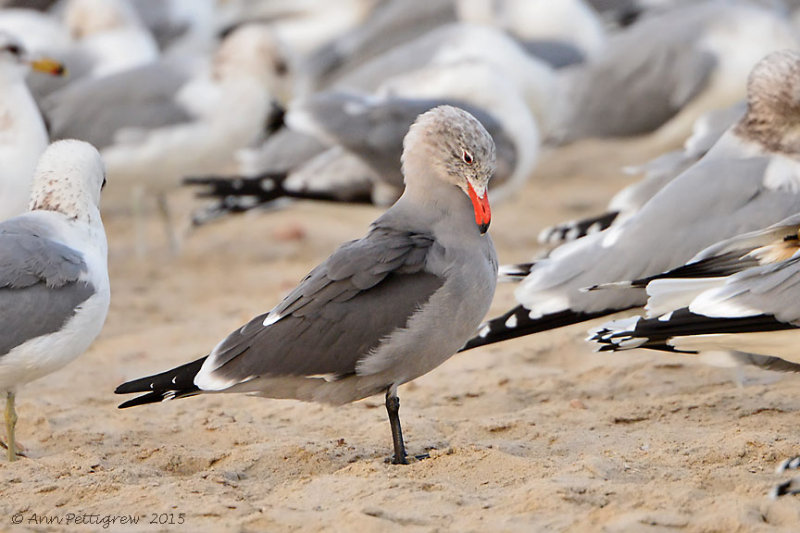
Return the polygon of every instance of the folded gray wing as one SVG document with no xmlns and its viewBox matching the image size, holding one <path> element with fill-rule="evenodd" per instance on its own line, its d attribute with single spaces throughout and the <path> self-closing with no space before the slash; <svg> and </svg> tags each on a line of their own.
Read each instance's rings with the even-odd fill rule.
<svg viewBox="0 0 800 533">
<path fill-rule="evenodd" d="M 325 151 L 328 147 L 313 136 L 284 127 L 269 136 L 259 148 L 242 151 L 246 155 L 240 159 L 240 171 L 247 176 L 256 176 L 266 173 L 286 173 L 301 165 L 307 161 Z"/>
<path fill-rule="evenodd" d="M 564 116 L 557 118 L 553 136 L 558 140 L 566 142 L 589 136 L 619 136 L 636 135 L 654 131 L 671 118 L 704 89 L 717 64 L 715 56 L 697 45 L 707 23 L 713 19 L 715 12 L 702 6 L 692 9 L 685 9 L 647 20 L 613 37 L 601 57 L 596 60 L 568 70 L 563 78 L 563 89 L 571 105 L 564 109 Z"/>
<path fill-rule="evenodd" d="M 211 353 L 208 364 L 214 365 L 213 376 L 226 381 L 240 382 L 255 376 L 297 376 L 324 375 L 342 376 L 355 373 L 358 361 L 366 356 L 394 331 L 407 325 L 410 318 L 443 285 L 444 279 L 425 271 L 426 257 L 435 244 L 431 236 L 384 228 L 374 227 L 366 237 L 343 245 L 326 261 L 311 272 L 271 313 L 260 315 L 222 341 Z"/>
<path fill-rule="evenodd" d="M 42 103 L 42 110 L 48 122 L 52 140 L 71 138 L 86 141 L 101 149 L 113 143 L 116 132 L 123 128 L 153 129 L 191 121 L 193 115 L 175 100 L 176 93 L 189 79 L 188 72 L 173 63 L 162 62 L 136 68 L 101 78 L 80 80 L 48 96 Z"/>
<path fill-rule="evenodd" d="M 13 348 L 33 338 L 57 331 L 74 315 L 77 307 L 94 293 L 94 287 L 89 283 L 80 280 L 81 275 L 88 270 L 80 252 L 26 230 L 25 226 L 16 225 L 10 221 L 0 224 L 0 357 Z"/>
<path fill-rule="evenodd" d="M 798 240 L 798 228 L 800 224 L 800 215 L 793 215 L 767 228 L 738 235 L 718 242 L 702 250 L 685 264 L 662 273 L 632 281 L 629 285 L 633 287 L 644 288 L 652 281 L 660 279 L 720 277 L 732 275 L 745 270 L 765 264 L 776 263 L 790 259 L 800 248 Z"/>
</svg>

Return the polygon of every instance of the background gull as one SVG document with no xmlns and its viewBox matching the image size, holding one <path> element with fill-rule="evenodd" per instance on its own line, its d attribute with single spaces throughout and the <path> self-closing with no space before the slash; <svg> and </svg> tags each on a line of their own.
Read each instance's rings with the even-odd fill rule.
<svg viewBox="0 0 800 533">
<path fill-rule="evenodd" d="M 190 184 L 209 186 L 201 195 L 217 198 L 216 202 L 195 214 L 195 222 L 201 223 L 226 212 L 238 212 L 273 203 L 281 197 L 316 198 L 344 201 L 371 201 L 379 205 L 388 205 L 397 199 L 403 191 L 400 164 L 403 135 L 417 115 L 437 105 L 449 103 L 461 106 L 473 113 L 491 133 L 497 145 L 498 162 L 493 196 L 501 199 L 519 188 L 531 174 L 537 158 L 538 134 L 535 123 L 519 91 L 505 80 L 493 65 L 470 61 L 419 70 L 390 80 L 374 96 L 328 91 L 294 102 L 285 118 L 290 133 L 280 132 L 267 140 L 263 148 L 243 158 L 248 164 L 246 177 L 233 178 L 208 177 L 186 180 Z M 290 151 L 299 158 L 288 165 L 285 147 L 287 138 L 291 140 Z"/>
<path fill-rule="evenodd" d="M 29 83 L 36 100 L 40 101 L 49 94 L 83 78 L 97 78 L 156 61 L 159 56 L 159 50 L 150 32 L 142 24 L 136 12 L 126 0 L 66 0 L 46 13 L 23 9 L 7 10 L 0 11 L 0 27 L 20 39 L 30 52 L 51 56 L 64 64 L 70 73 L 70 77 L 59 79 L 30 78 Z"/>
<path fill-rule="evenodd" d="M 395 80 L 408 80 L 418 76 L 434 76 L 445 81 L 445 76 L 438 77 L 434 74 L 419 74 L 434 72 L 452 65 L 471 62 L 490 65 L 510 83 L 521 92 L 530 110 L 538 122 L 548 115 L 558 85 L 553 69 L 545 63 L 530 55 L 513 39 L 499 29 L 466 23 L 455 23 L 438 28 L 412 41 L 400 45 L 365 63 L 337 81 L 333 88 L 371 93 L 379 91 Z M 421 85 L 416 91 L 436 90 L 434 85 Z M 470 91 L 468 83 L 461 91 L 476 94 L 480 91 Z M 405 96 L 419 96 L 419 93 L 406 93 Z"/>
<path fill-rule="evenodd" d="M 559 80 L 561 98 L 543 127 L 551 141 L 564 142 L 590 137 L 638 135 L 658 130 L 658 142 L 672 146 L 687 136 L 694 121 L 707 110 L 733 105 L 744 97 L 744 83 L 750 68 L 767 53 L 784 48 L 795 48 L 798 44 L 793 27 L 781 16 L 770 10 L 751 5 L 716 1 L 706 1 L 650 17 L 609 39 L 606 49 L 597 59 L 564 72 Z"/>
<path fill-rule="evenodd" d="M 603 230 L 612 225 L 619 224 L 634 214 L 661 189 L 704 156 L 727 130 L 731 126 L 745 113 L 746 105 L 744 101 L 730 107 L 707 112 L 694 123 L 692 135 L 687 139 L 681 149 L 668 152 L 642 165 L 625 168 L 625 172 L 631 174 L 643 174 L 642 179 L 622 189 L 611 199 L 605 212 L 599 215 L 563 223 L 543 229 L 540 233 L 538 239 L 540 243 L 552 246 L 580 238 L 588 234 Z"/>
<path fill-rule="evenodd" d="M 460 23 L 468 23 L 465 27 L 481 26 L 501 31 L 506 37 L 519 43 L 530 54 L 556 68 L 579 62 L 598 53 L 603 47 L 605 36 L 593 11 L 582 0 L 564 0 L 557 3 L 527 0 L 490 1 L 486 0 L 391 0 L 378 4 L 364 23 L 312 53 L 298 64 L 298 94 L 304 95 L 311 91 L 332 88 L 368 63 L 392 50 L 416 41 L 425 42 L 425 36 L 446 28 L 458 28 Z M 460 43 L 449 29 L 443 39 L 451 41 L 451 50 L 461 50 L 470 40 L 479 39 L 477 35 L 466 38 Z M 410 46 L 406 50 L 420 66 L 431 59 L 431 54 L 422 52 L 418 47 Z M 391 60 L 384 60 L 385 66 L 393 69 L 400 54 L 395 54 Z M 497 56 L 502 57 L 504 52 L 498 51 Z"/>
<path fill-rule="evenodd" d="M 753 69 L 748 84 L 748 108 L 745 116 L 718 141 L 706 156 L 659 192 L 633 216 L 619 225 L 558 247 L 548 257 L 537 262 L 515 293 L 519 306 L 492 320 L 467 344 L 469 348 L 575 323 L 645 304 L 646 296 L 643 291 L 616 291 L 582 292 L 582 288 L 605 282 L 638 278 L 662 272 L 680 264 L 708 245 L 732 235 L 764 226 L 800 211 L 800 181 L 794 160 L 800 152 L 793 135 L 795 121 L 800 117 L 800 105 L 795 96 L 800 93 L 800 55 L 791 50 L 770 54 Z"/>
<path fill-rule="evenodd" d="M 29 9 L 9 8 L 0 11 L 0 29 L 12 35 L 23 43 L 26 49 L 33 53 L 45 53 L 54 49 L 63 50 L 71 46 L 72 40 L 68 30 L 56 17 L 42 12 Z"/>
<path fill-rule="evenodd" d="M 591 339 L 601 344 L 600 351 L 626 350 L 639 347 L 683 353 L 724 350 L 746 351 L 763 355 L 776 356 L 795 365 L 791 369 L 800 371 L 800 361 L 794 348 L 798 320 L 794 311 L 796 279 L 800 271 L 797 264 L 799 245 L 800 215 L 794 215 L 768 228 L 747 233 L 719 242 L 700 252 L 684 265 L 660 274 L 628 282 L 619 282 L 602 286 L 597 290 L 618 290 L 647 289 L 646 319 L 640 316 L 609 322 L 593 331 Z"/>
<path fill-rule="evenodd" d="M 741 235 L 713 245 L 700 253 L 685 265 L 665 273 L 628 283 L 614 284 L 609 289 L 646 288 L 648 294 L 647 315 L 612 321 L 592 330 L 588 339 L 599 344 L 598 351 L 616 351 L 643 348 L 683 354 L 713 354 L 721 351 L 730 352 L 736 362 L 752 364 L 771 370 L 800 372 L 800 360 L 796 349 L 800 328 L 800 309 L 797 304 L 800 279 L 800 215 L 795 215 L 768 228 Z M 772 488 L 771 497 L 800 493 L 800 479 L 793 479 Z M 796 457 L 782 462 L 776 471 L 799 468 L 800 460 Z"/>
<path fill-rule="evenodd" d="M 156 41 L 141 21 L 137 13 L 129 3 L 123 0 L 66 0 L 61 17 L 71 36 L 75 39 L 78 52 L 85 55 L 92 66 L 87 75 L 96 78 L 122 71 L 155 61 L 159 56 L 159 51 Z"/>
<path fill-rule="evenodd" d="M 218 3 L 214 0 L 131 0 L 131 4 L 138 14 L 142 22 L 150 31 L 157 43 L 162 54 L 166 56 L 190 56 L 212 52 L 215 41 L 217 27 Z"/>
<path fill-rule="evenodd" d="M 458 104 L 478 118 L 491 134 L 497 146 L 497 180 L 505 184 L 517 174 L 516 147 L 497 120 L 482 109 L 468 105 L 456 99 L 416 99 L 400 98 L 374 99 L 354 94 L 328 92 L 317 95 L 302 103 L 302 119 L 295 119 L 292 111 L 288 120 L 300 129 L 284 129 L 269 138 L 259 150 L 250 153 L 262 159 L 248 177 L 220 177 L 216 176 L 188 178 L 183 183 L 202 187 L 198 197 L 214 198 L 215 202 L 195 212 L 193 220 L 198 226 L 221 215 L 277 205 L 280 200 L 289 198 L 389 205 L 398 199 L 404 189 L 400 164 L 403 136 L 418 115 L 441 104 Z"/>
<path fill-rule="evenodd" d="M 493 195 L 500 199 L 518 189 L 530 175 L 538 158 L 539 133 L 535 117 L 544 113 L 554 80 L 552 70 L 545 64 L 526 54 L 519 44 L 499 30 L 470 24 L 450 24 L 391 50 L 365 63 L 337 82 L 334 89 L 294 100 L 285 118 L 287 127 L 297 133 L 280 133 L 275 139 L 267 138 L 263 148 L 241 154 L 239 175 L 231 180 L 210 175 L 188 180 L 189 184 L 211 186 L 201 195 L 220 199 L 195 214 L 195 223 L 202 223 L 227 212 L 239 212 L 266 205 L 273 205 L 274 200 L 285 196 L 352 201 L 370 198 L 376 203 L 387 206 L 402 193 L 399 162 L 403 134 L 418 113 L 436 105 L 450 103 L 463 106 L 476 113 L 495 136 L 499 149 L 499 170 Z M 335 149 L 331 152 L 321 151 L 321 146 Z M 287 146 L 295 160 L 284 152 Z"/>
<path fill-rule="evenodd" d="M 332 40 L 362 23 L 374 7 L 379 4 L 378 0 L 341 0 L 334 3 L 311 0 L 273 0 L 266 2 L 259 0 L 237 0 L 220 4 L 221 18 L 228 28 L 251 22 L 267 23 L 282 42 L 299 56 L 304 56 L 321 47 L 325 46 Z"/>
<path fill-rule="evenodd" d="M 486 186 L 494 170 L 494 145 L 488 133 L 474 117 L 455 107 L 441 106 L 422 114 L 410 129 L 404 141 L 403 166 L 406 188 L 402 198 L 372 224 L 365 238 L 344 244 L 316 268 L 274 310 L 256 317 L 220 342 L 207 357 L 154 376 L 138 379 L 119 386 L 116 393 L 147 392 L 119 406 L 126 407 L 211 392 L 249 392 L 260 396 L 342 404 L 385 392 L 394 445 L 394 463 L 407 463 L 398 414 L 397 387 L 438 367 L 456 351 L 488 310 L 494 291 L 498 264 L 491 239 L 485 234 L 491 217 Z"/>
<path fill-rule="evenodd" d="M 110 293 L 107 266 L 107 243 L 98 207 L 104 176 L 100 155 L 90 145 L 76 141 L 62 141 L 53 144 L 44 152 L 36 169 L 29 212 L 0 223 L 0 330 L 0 390 L 6 393 L 6 422 L 9 460 L 16 459 L 14 431 L 16 421 L 15 396 L 18 387 L 61 368 L 86 350 L 101 330 L 109 307 Z"/>
<path fill-rule="evenodd" d="M 21 44 L 14 38 L 7 34 L 0 32 L 0 221 L 25 212 L 29 202 L 34 169 L 38 160 L 48 143 L 48 136 L 40 113 L 25 83 L 25 75 L 32 68 L 38 71 L 58 76 L 64 72 L 61 65 L 51 60 L 42 58 L 35 60 L 29 56 Z"/>
<path fill-rule="evenodd" d="M 297 67 L 298 72 L 296 92 L 300 95 L 332 87 L 338 80 L 367 62 L 398 46 L 416 39 L 441 26 L 458 20 L 454 0 L 391 0 L 379 3 L 364 22 L 322 47 L 318 48 L 307 56 Z"/>
<path fill-rule="evenodd" d="M 232 162 L 234 151 L 258 139 L 273 109 L 271 93 L 277 89 L 286 73 L 276 68 L 282 62 L 279 46 L 268 28 L 258 25 L 239 27 L 223 41 L 208 69 L 192 70 L 191 66 L 178 71 L 174 59 L 159 64 L 72 85 L 48 97 L 43 106 L 55 138 L 76 138 L 94 143 L 101 150 L 109 175 L 117 184 L 135 192 L 144 188 L 159 195 L 161 209 L 168 220 L 165 195 L 184 175 L 225 169 Z M 177 247 L 176 236 L 170 233 L 173 248 Z"/>
</svg>

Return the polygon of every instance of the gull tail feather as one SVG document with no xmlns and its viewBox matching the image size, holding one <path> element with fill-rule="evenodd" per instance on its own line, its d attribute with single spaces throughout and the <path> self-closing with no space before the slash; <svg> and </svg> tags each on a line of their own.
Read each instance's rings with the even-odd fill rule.
<svg viewBox="0 0 800 533">
<path fill-rule="evenodd" d="M 370 194 L 355 194 L 344 197 L 336 191 L 322 191 L 294 190 L 285 186 L 288 173 L 267 173 L 254 177 L 227 177 L 219 176 L 187 177 L 183 179 L 183 185 L 192 187 L 205 188 L 196 193 L 196 197 L 214 199 L 213 203 L 194 212 L 192 216 L 193 226 L 200 226 L 227 215 L 243 213 L 255 209 L 261 209 L 278 206 L 279 201 L 287 199 L 299 199 L 354 203 L 373 203 Z"/>
<path fill-rule="evenodd" d="M 203 357 L 197 360 L 162 373 L 133 380 L 119 385 L 115 390 L 115 394 L 124 394 L 140 392 L 147 392 L 147 394 L 129 400 L 121 404 L 118 408 L 125 408 L 140 405 L 196 395 L 202 392 L 194 383 L 194 379 L 207 357 Z"/>
</svg>

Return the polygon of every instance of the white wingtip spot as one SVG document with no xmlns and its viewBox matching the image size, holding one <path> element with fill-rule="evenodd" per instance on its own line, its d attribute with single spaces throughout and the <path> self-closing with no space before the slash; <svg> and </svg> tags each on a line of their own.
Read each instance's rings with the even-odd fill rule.
<svg viewBox="0 0 800 533">
<path fill-rule="evenodd" d="M 485 325 L 480 331 L 478 335 L 478 336 L 482 338 L 486 338 L 489 334 L 491 330 L 489 326 Z"/>
<path fill-rule="evenodd" d="M 788 470 L 796 470 L 800 465 L 800 457 L 793 457 L 783 460 L 776 468 L 775 473 L 778 474 L 782 473 Z"/>
<path fill-rule="evenodd" d="M 327 382 L 333 382 L 339 380 L 339 375 L 334 373 L 327 373 L 325 374 L 316 374 L 304 376 L 305 378 L 310 379 L 321 379 Z"/>
<path fill-rule="evenodd" d="M 164 393 L 161 401 L 164 402 L 174 399 L 176 395 L 176 391 L 168 391 Z"/>
<path fill-rule="evenodd" d="M 275 189 L 275 182 L 273 179 L 269 178 L 264 178 L 266 179 L 261 180 L 260 185 L 261 189 L 265 191 L 265 192 L 269 192 Z"/>
<path fill-rule="evenodd" d="M 570 241 L 577 240 L 577 239 L 580 235 L 580 231 L 578 227 L 573 227 L 566 233 L 565 240 Z"/>
<path fill-rule="evenodd" d="M 269 313 L 265 318 L 262 324 L 262 325 L 266 327 L 271 325 L 277 322 L 283 318 L 281 315 L 277 314 Z"/>
<path fill-rule="evenodd" d="M 587 228 L 586 232 L 586 235 L 590 235 L 598 232 L 602 230 L 602 228 L 599 222 L 595 222 Z"/>
<path fill-rule="evenodd" d="M 518 320 L 516 315 L 511 315 L 505 322 L 505 327 L 512 329 L 516 327 L 518 323 Z"/>
<path fill-rule="evenodd" d="M 542 318 L 543 317 L 543 313 L 537 310 L 531 310 L 528 315 L 531 320 L 537 320 Z"/>
<path fill-rule="evenodd" d="M 650 339 L 646 338 L 630 338 L 624 339 L 616 343 L 620 348 L 625 349 L 631 349 L 636 348 L 646 343 Z"/>
<path fill-rule="evenodd" d="M 673 314 L 673 312 L 671 311 L 667 313 L 659 317 L 658 316 L 658 320 L 662 322 L 666 322 L 670 320 Z"/>
<path fill-rule="evenodd" d="M 238 380 L 230 379 L 222 379 L 209 371 L 204 371 L 205 367 L 201 367 L 201 369 L 195 377 L 193 381 L 198 388 L 203 391 L 221 391 L 229 388 L 240 382 Z"/>
</svg>

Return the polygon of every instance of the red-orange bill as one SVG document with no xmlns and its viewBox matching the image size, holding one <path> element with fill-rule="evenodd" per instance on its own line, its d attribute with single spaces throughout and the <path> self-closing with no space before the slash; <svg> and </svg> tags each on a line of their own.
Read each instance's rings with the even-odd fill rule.
<svg viewBox="0 0 800 533">
<path fill-rule="evenodd" d="M 482 234 L 487 231 L 491 220 L 491 212 L 488 195 L 488 191 L 484 192 L 483 197 L 479 197 L 472 186 L 471 183 L 467 182 L 469 196 L 472 202 L 474 210 L 476 222 Z"/>
</svg>

